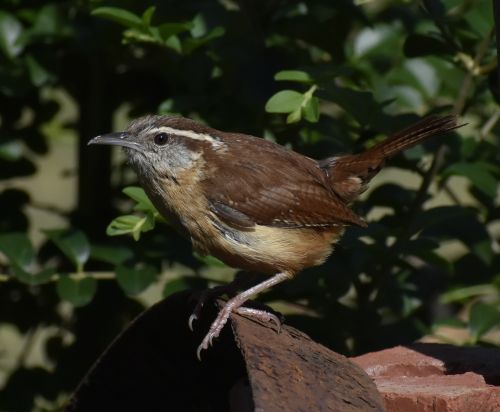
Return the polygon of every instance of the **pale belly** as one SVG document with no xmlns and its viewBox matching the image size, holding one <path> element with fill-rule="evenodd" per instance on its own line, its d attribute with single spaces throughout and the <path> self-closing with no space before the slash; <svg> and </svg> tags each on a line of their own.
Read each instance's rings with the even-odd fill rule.
<svg viewBox="0 0 500 412">
<path fill-rule="evenodd" d="M 308 228 L 301 229 L 295 228 L 284 228 L 256 225 L 253 230 L 243 231 L 231 228 L 216 221 L 211 221 L 212 225 L 216 230 L 201 242 L 193 241 L 195 248 L 203 248 L 205 252 L 218 258 L 230 266 L 256 272 L 273 273 L 284 271 L 296 274 L 305 268 L 322 264 L 331 253 L 333 249 L 333 245 L 343 233 L 343 227 L 336 227 L 319 230 Z"/>
<path fill-rule="evenodd" d="M 285 228 L 257 225 L 248 230 L 240 230 L 228 226 L 218 219 L 210 210 L 202 193 L 194 193 L 188 185 L 179 185 L 164 180 L 160 184 L 145 186 L 147 194 L 161 214 L 165 217 L 184 235 L 190 239 L 195 250 L 202 254 L 212 255 L 230 266 L 250 271 L 266 273 L 275 273 L 283 271 L 294 274 L 308 267 L 322 264 L 333 250 L 333 246 L 345 229 L 341 226 L 320 229 L 308 228 Z M 164 199 L 169 199 L 168 205 Z"/>
</svg>

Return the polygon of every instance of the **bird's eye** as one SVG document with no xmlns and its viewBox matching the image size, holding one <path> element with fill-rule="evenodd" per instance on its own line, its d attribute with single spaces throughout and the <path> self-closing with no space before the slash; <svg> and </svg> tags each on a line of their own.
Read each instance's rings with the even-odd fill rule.
<svg viewBox="0 0 500 412">
<path fill-rule="evenodd" d="M 168 142 L 169 138 L 168 134 L 164 133 L 160 133 L 154 136 L 154 142 L 155 144 L 160 146 L 164 145 Z"/>
</svg>

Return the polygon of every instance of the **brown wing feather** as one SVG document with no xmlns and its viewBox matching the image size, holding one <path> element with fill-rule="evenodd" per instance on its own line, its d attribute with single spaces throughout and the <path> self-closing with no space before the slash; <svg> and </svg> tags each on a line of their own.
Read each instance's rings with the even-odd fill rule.
<svg viewBox="0 0 500 412">
<path fill-rule="evenodd" d="M 247 223 L 247 218 L 260 225 L 284 227 L 325 227 L 350 224 L 365 226 L 364 221 L 350 210 L 340 198 L 330 189 L 325 181 L 325 176 L 315 160 L 304 157 L 271 142 L 247 136 L 230 135 L 232 148 L 230 153 L 223 154 L 219 152 L 216 156 L 226 155 L 224 168 L 215 169 L 207 175 L 215 178 L 208 177 L 202 182 L 205 193 L 218 217 L 231 226 L 240 226 Z M 207 164 L 216 164 L 207 159 Z M 251 150 L 251 156 L 244 156 Z M 239 153 L 237 157 L 231 153 Z"/>
</svg>

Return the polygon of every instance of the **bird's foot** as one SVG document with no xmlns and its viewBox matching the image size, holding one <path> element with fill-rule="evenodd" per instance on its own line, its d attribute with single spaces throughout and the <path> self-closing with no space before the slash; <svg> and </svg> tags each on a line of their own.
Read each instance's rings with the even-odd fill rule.
<svg viewBox="0 0 500 412">
<path fill-rule="evenodd" d="M 201 361 L 201 351 L 209 348 L 212 344 L 214 339 L 218 337 L 222 329 L 226 323 L 232 311 L 236 309 L 241 303 L 237 302 L 234 298 L 229 300 L 219 312 L 217 317 L 212 323 L 208 332 L 197 349 L 197 358 Z"/>
<path fill-rule="evenodd" d="M 188 325 L 191 331 L 193 331 L 193 325 L 194 321 L 198 320 L 204 305 L 207 301 L 213 300 L 225 294 L 229 296 L 230 298 L 236 295 L 239 289 L 247 282 L 252 279 L 254 274 L 252 272 L 242 271 L 237 272 L 233 281 L 229 284 L 221 285 L 202 291 L 197 299 L 197 303 L 188 321 Z"/>
<path fill-rule="evenodd" d="M 282 320 L 276 315 L 268 311 L 264 310 L 246 307 L 239 307 L 233 311 L 237 313 L 248 318 L 259 320 L 263 323 L 267 323 L 272 322 L 275 324 L 277 333 L 280 333 L 281 331 Z"/>
<path fill-rule="evenodd" d="M 197 349 L 197 356 L 201 361 L 201 351 L 207 349 L 211 346 L 214 339 L 217 338 L 232 312 L 236 312 L 262 320 L 267 321 L 272 321 L 280 326 L 280 320 L 274 315 L 261 310 L 250 308 L 242 308 L 242 305 L 251 297 L 289 278 L 290 274 L 286 272 L 281 272 L 262 282 L 240 293 L 229 300 L 219 312 L 216 319 L 212 323 L 208 332 Z"/>
<path fill-rule="evenodd" d="M 206 302 L 214 299 L 222 295 L 227 294 L 231 296 L 236 293 L 236 287 L 232 283 L 225 285 L 217 286 L 203 291 L 199 297 L 196 305 L 193 311 L 188 320 L 188 325 L 190 330 L 193 331 L 193 325 L 194 321 L 198 320 L 201 314 L 203 307 Z"/>
</svg>

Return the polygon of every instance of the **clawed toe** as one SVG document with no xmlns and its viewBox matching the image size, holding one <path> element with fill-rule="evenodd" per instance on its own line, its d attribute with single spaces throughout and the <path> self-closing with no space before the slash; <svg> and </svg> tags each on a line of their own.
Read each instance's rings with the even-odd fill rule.
<svg viewBox="0 0 500 412">
<path fill-rule="evenodd" d="M 193 322 L 198 319 L 198 315 L 194 313 L 192 314 L 191 314 L 188 320 L 188 325 L 190 330 L 193 331 Z"/>
<path fill-rule="evenodd" d="M 249 318 L 256 319 L 264 323 L 270 322 L 274 323 L 276 327 L 277 333 L 281 332 L 282 323 L 279 317 L 265 310 L 256 309 L 252 308 L 244 307 L 240 307 L 235 310 L 235 312 L 241 315 Z"/>
</svg>

